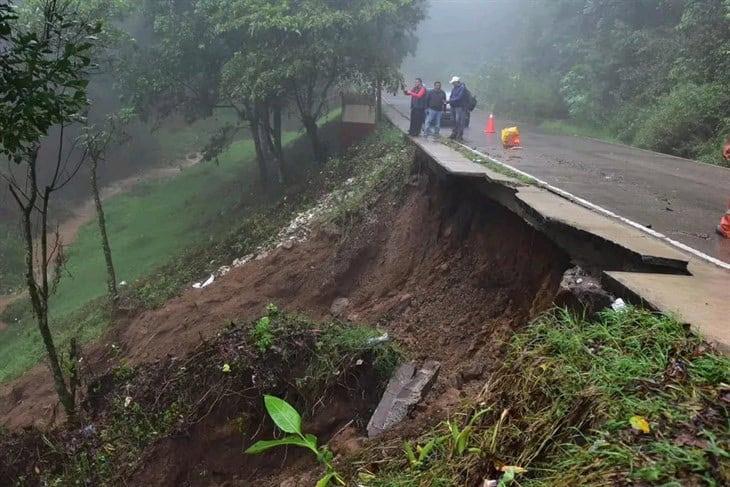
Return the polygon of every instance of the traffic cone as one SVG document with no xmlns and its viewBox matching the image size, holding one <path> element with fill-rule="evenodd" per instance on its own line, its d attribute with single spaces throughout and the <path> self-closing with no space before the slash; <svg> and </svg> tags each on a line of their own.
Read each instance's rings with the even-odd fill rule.
<svg viewBox="0 0 730 487">
<path fill-rule="evenodd" d="M 485 134 L 493 134 L 495 133 L 495 129 L 494 120 L 493 114 L 490 113 L 489 117 L 486 124 L 484 131 Z"/>
</svg>

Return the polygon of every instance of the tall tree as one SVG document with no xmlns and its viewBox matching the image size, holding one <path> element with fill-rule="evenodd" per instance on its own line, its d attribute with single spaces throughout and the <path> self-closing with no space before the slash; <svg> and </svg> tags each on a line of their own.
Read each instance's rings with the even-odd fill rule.
<svg viewBox="0 0 730 487">
<path fill-rule="evenodd" d="M 11 167 L 3 175 L 20 210 L 26 255 L 26 283 L 37 324 L 45 346 L 56 391 L 70 420 L 75 418 L 75 392 L 77 381 L 74 365 L 65 371 L 49 326 L 49 302 L 55 283 L 50 283 L 51 269 L 54 261 L 60 264 L 62 257 L 59 238 L 49 244 L 49 207 L 52 196 L 66 185 L 78 172 L 86 154 L 77 152 L 74 147 L 64 150 L 64 129 L 77 119 L 87 104 L 86 94 L 94 37 L 100 30 L 100 26 L 79 21 L 70 1 L 44 0 L 38 30 L 20 28 L 15 12 L 6 4 L 0 5 L 0 82 L 4 92 L 0 100 L 0 154 L 7 156 L 17 167 Z M 48 180 L 41 180 L 39 152 L 42 140 L 53 126 L 59 126 L 58 154 L 52 160 Z M 75 345 L 71 353 L 72 360 L 76 354 Z"/>
</svg>

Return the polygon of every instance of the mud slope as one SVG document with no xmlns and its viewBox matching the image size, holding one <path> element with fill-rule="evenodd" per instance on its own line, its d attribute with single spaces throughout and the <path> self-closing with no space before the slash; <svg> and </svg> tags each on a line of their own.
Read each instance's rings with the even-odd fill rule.
<svg viewBox="0 0 730 487">
<path fill-rule="evenodd" d="M 459 395 L 484 383 L 480 380 L 498 361 L 500 344 L 510 331 L 551 305 L 561 276 L 568 263 L 566 255 L 515 216 L 466 187 L 450 185 L 427 174 L 417 174 L 403 187 L 382 195 L 374 206 L 346 228 L 324 225 L 309 240 L 289 248 L 282 247 L 235 270 L 203 290 L 190 290 L 158 310 L 146 312 L 115 327 L 105 338 L 85 351 L 86 367 L 99 373 L 118 363 L 121 357 L 130 365 L 144 364 L 170 355 L 181 357 L 233 320 L 254 319 L 270 301 L 287 310 L 306 312 L 316 319 L 328 315 L 335 298 L 348 298 L 342 316 L 356 322 L 376 324 L 398 341 L 406 352 L 417 359 L 431 358 L 442 362 L 441 372 L 428 407 L 437 415 L 440 408 L 458 400 Z M 0 422 L 12 429 L 32 424 L 47 426 L 55 402 L 47 371 L 40 366 L 0 390 Z M 121 352 L 112 353 L 112 342 Z"/>
</svg>

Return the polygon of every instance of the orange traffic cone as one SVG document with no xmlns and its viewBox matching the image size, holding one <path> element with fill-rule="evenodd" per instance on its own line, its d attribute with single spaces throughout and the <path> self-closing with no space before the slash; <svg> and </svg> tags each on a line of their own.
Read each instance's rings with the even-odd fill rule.
<svg viewBox="0 0 730 487">
<path fill-rule="evenodd" d="M 490 113 L 489 117 L 486 124 L 484 131 L 485 134 L 493 134 L 495 133 L 495 129 L 494 120 L 493 114 Z"/>
</svg>

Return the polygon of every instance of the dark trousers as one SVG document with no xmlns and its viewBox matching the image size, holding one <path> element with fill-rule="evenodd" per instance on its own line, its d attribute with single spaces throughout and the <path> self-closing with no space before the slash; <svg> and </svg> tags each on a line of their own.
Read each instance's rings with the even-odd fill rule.
<svg viewBox="0 0 730 487">
<path fill-rule="evenodd" d="M 409 135 L 414 136 L 420 135 L 423 124 L 425 120 L 425 111 L 423 108 L 419 108 L 411 107 Z"/>
<path fill-rule="evenodd" d="M 463 140 L 463 133 L 465 126 L 465 120 L 467 111 L 464 107 L 459 106 L 457 107 L 452 107 L 452 111 L 454 119 L 454 126 L 450 138 L 458 140 Z"/>
</svg>

